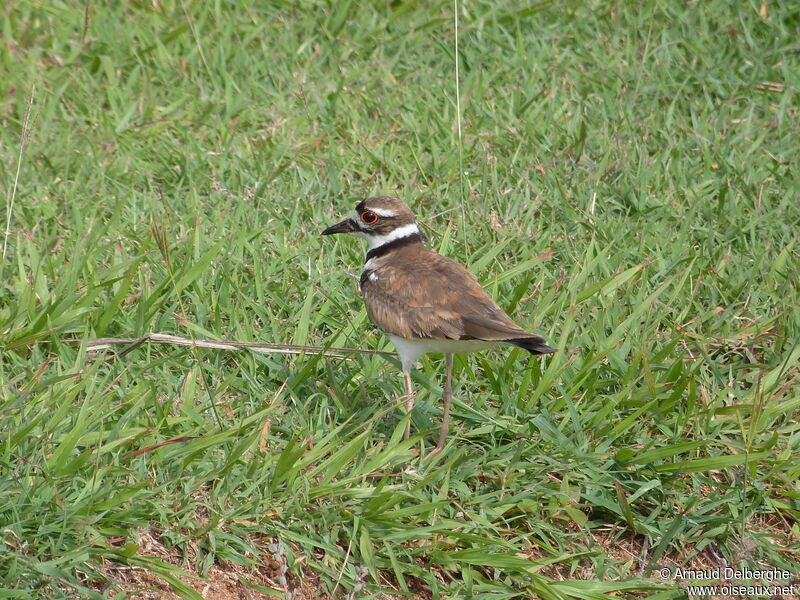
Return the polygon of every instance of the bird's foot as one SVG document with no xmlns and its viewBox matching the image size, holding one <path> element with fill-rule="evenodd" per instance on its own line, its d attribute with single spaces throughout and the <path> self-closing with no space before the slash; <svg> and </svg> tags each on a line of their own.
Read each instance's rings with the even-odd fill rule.
<svg viewBox="0 0 800 600">
<path fill-rule="evenodd" d="M 437 445 L 434 449 L 424 456 L 423 461 L 426 461 L 436 456 L 442 452 L 443 448 L 443 447 Z"/>
</svg>

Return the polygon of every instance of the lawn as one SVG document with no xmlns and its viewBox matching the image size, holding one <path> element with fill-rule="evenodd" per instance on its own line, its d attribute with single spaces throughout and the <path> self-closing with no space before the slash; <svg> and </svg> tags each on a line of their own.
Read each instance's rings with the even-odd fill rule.
<svg viewBox="0 0 800 600">
<path fill-rule="evenodd" d="M 200 1 L 48 2 L 5 2 L 0 57 L 0 190 L 4 202 L 0 278 L 0 598 L 414 598 L 549 599 L 685 598 L 687 583 L 725 567 L 741 570 L 715 597 L 740 597 L 729 584 L 785 586 L 783 598 L 800 596 L 800 161 L 800 10 L 775 0 L 498 2 L 494 1 Z M 413 374 L 418 394 L 410 441 L 403 441 L 402 378 L 391 345 L 369 322 L 356 288 L 365 250 L 357 239 L 318 236 L 366 196 L 398 195 L 414 208 L 433 248 L 465 264 L 516 322 L 545 337 L 559 352 L 540 359 L 512 347 L 455 358 L 452 430 L 444 452 L 426 459 L 439 431 L 444 361 L 431 354 Z M 176 340 L 255 342 L 265 348 L 185 346 Z M 176 336 L 134 343 L 93 341 L 138 338 L 153 333 Z"/>
</svg>

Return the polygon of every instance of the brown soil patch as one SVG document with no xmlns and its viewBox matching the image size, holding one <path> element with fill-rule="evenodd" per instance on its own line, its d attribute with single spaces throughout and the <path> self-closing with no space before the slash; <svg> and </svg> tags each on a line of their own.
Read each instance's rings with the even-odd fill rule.
<svg viewBox="0 0 800 600">
<path fill-rule="evenodd" d="M 273 559 L 264 546 L 260 564 L 256 566 L 244 566 L 228 562 L 213 564 L 204 578 L 191 566 L 195 562 L 188 559 L 188 567 L 184 562 L 185 557 L 172 554 L 160 541 L 157 533 L 145 530 L 139 534 L 139 556 L 155 558 L 179 568 L 189 576 L 181 576 L 180 580 L 191 587 L 206 600 L 275 600 L 276 595 L 260 591 L 259 587 L 282 593 L 296 600 L 330 600 L 331 596 L 323 592 L 317 575 L 309 569 L 304 569 L 302 579 L 290 574 L 286 562 Z M 110 587 L 127 592 L 133 600 L 181 600 L 181 596 L 174 592 L 168 582 L 148 569 L 109 562 L 104 570 L 104 574 L 111 585 L 102 588 Z M 189 555 L 197 554 L 190 550 Z"/>
<path fill-rule="evenodd" d="M 299 576 L 292 573 L 283 557 L 275 553 L 274 539 L 252 540 L 261 552 L 261 563 L 254 566 L 244 566 L 226 562 L 213 565 L 204 578 L 192 568 L 196 552 L 189 548 L 186 556 L 172 554 L 160 541 L 157 533 L 143 530 L 139 537 L 139 556 L 148 556 L 176 566 L 189 575 L 179 578 L 207 600 L 274 600 L 275 595 L 260 591 L 258 587 L 279 592 L 294 600 L 330 600 L 348 597 L 344 589 L 336 589 L 333 596 L 325 591 L 316 573 L 309 568 L 303 568 Z M 704 571 L 727 566 L 738 568 L 740 564 L 726 562 L 711 544 L 699 552 L 691 546 L 657 560 L 648 578 L 643 575 L 653 549 L 643 546 L 644 537 L 621 534 L 618 527 L 588 530 L 587 545 L 607 554 L 622 579 L 641 579 L 668 586 L 677 584 L 720 585 L 725 581 L 677 582 L 671 578 L 664 580 L 659 577 L 658 568 L 669 567 L 673 572 L 677 568 Z M 181 600 L 164 579 L 147 569 L 108 562 L 103 572 L 111 585 L 94 586 L 99 590 L 110 588 L 126 591 L 133 600 Z M 584 558 L 577 570 L 570 570 L 573 565 L 556 563 L 543 568 L 539 573 L 554 580 L 582 579 L 587 580 L 597 578 L 590 558 Z M 775 538 L 778 548 L 786 541 L 782 523 L 772 522 L 762 517 L 759 530 Z M 406 580 L 414 600 L 430 600 L 433 596 L 424 582 L 408 576 Z M 398 587 L 392 572 L 383 572 L 381 576 L 385 587 Z M 783 585 L 794 585 L 794 590 L 800 590 L 800 573 L 792 573 L 793 580 L 776 583 Z M 525 557 L 534 560 L 544 558 L 539 549 L 534 547 Z M 742 565 L 750 558 L 747 548 L 742 548 L 739 558 Z M 408 599 L 402 595 L 384 594 L 380 600 Z M 800 594 L 780 596 L 784 600 L 800 600 Z M 739 600 L 740 596 L 720 596 L 714 600 Z"/>
<path fill-rule="evenodd" d="M 326 592 L 316 573 L 309 568 L 303 568 L 301 577 L 291 573 L 284 558 L 269 551 L 275 540 L 265 539 L 252 541 L 261 551 L 261 562 L 256 566 L 244 566 L 228 562 L 213 564 L 204 578 L 193 568 L 195 552 L 190 548 L 187 557 L 171 553 L 160 541 L 158 533 L 149 530 L 140 532 L 137 541 L 140 546 L 137 556 L 154 558 L 180 568 L 188 576 L 179 576 L 180 580 L 191 587 L 206 600 L 275 600 L 276 595 L 260 591 L 259 587 L 281 593 L 293 600 L 329 600 L 346 597 L 346 591 L 340 588 L 334 597 Z M 102 572 L 109 583 L 98 582 L 94 587 L 100 592 L 112 587 L 111 598 L 117 597 L 113 590 L 124 591 L 133 600 L 182 600 L 181 596 L 173 591 L 169 583 L 157 574 L 145 568 L 108 562 Z M 430 600 L 432 596 L 421 581 L 409 576 L 407 581 L 415 600 Z M 384 594 L 379 600 L 407 600 L 407 596 Z"/>
</svg>

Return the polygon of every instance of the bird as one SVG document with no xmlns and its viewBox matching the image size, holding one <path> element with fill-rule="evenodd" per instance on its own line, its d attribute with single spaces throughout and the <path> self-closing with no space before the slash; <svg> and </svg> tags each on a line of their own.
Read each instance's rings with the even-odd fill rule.
<svg viewBox="0 0 800 600">
<path fill-rule="evenodd" d="M 362 297 L 370 320 L 393 344 L 399 356 L 405 383 L 405 408 L 408 415 L 413 411 L 415 395 L 411 379 L 411 369 L 425 353 L 444 353 L 446 373 L 442 394 L 442 422 L 437 445 L 430 454 L 437 454 L 443 450 L 448 435 L 452 392 L 453 354 L 473 352 L 504 344 L 520 347 L 535 355 L 544 355 L 556 352 L 541 336 L 526 332 L 509 317 L 480 285 L 474 275 L 459 263 L 426 247 L 427 238 L 418 225 L 414 213 L 404 201 L 392 196 L 377 196 L 361 200 L 350 216 L 322 231 L 320 235 L 349 234 L 366 240 L 368 247 L 359 283 Z M 405 429 L 404 440 L 410 437 L 410 415 Z"/>
</svg>

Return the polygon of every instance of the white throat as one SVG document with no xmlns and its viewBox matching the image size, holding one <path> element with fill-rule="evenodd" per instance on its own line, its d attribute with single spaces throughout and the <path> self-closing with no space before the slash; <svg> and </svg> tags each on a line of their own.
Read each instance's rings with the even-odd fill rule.
<svg viewBox="0 0 800 600">
<path fill-rule="evenodd" d="M 368 250 L 375 249 L 398 239 L 421 233 L 416 223 L 410 223 L 395 229 L 384 235 L 379 235 L 372 233 L 368 233 L 361 231 L 352 232 L 353 234 L 368 241 L 369 246 Z"/>
</svg>

